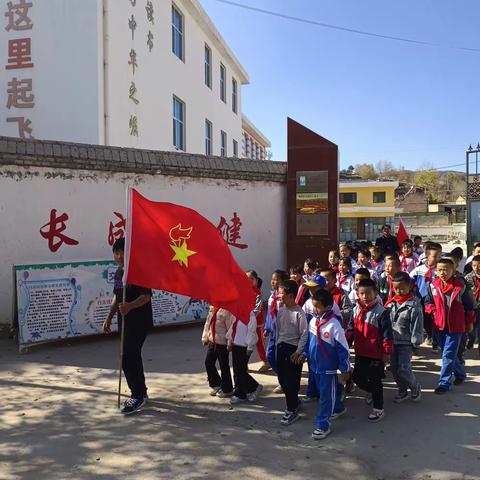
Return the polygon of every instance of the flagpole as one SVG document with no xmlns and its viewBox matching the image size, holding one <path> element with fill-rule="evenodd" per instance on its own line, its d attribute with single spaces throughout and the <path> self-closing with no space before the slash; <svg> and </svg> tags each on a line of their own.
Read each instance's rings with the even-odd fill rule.
<svg viewBox="0 0 480 480">
<path fill-rule="evenodd" d="M 126 219 L 125 247 L 124 254 L 124 263 L 123 267 L 124 271 L 122 282 L 123 283 L 122 298 L 122 303 L 126 303 L 126 273 L 128 273 L 129 250 L 130 236 L 131 207 L 130 200 L 130 187 L 127 187 L 126 194 L 126 208 L 127 212 Z M 124 349 L 125 325 L 125 316 L 121 313 L 121 320 L 122 318 L 121 326 L 120 343 L 119 366 L 117 405 L 120 409 L 121 397 L 122 368 Z"/>
</svg>

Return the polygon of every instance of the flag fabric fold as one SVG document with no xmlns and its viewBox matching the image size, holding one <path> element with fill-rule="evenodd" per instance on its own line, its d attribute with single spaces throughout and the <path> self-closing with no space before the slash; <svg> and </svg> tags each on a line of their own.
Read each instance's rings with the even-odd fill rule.
<svg viewBox="0 0 480 480">
<path fill-rule="evenodd" d="M 409 239 L 409 236 L 406 230 L 402 220 L 400 220 L 400 221 L 397 234 L 397 242 L 401 250 L 404 241 Z"/>
<path fill-rule="evenodd" d="M 226 309 L 247 325 L 257 297 L 251 283 L 232 255 L 228 246 L 214 225 L 193 209 L 171 203 L 150 201 L 134 189 L 130 189 L 128 194 L 124 281 L 126 283 L 188 296 L 198 300 L 205 300 L 216 307 Z"/>
</svg>

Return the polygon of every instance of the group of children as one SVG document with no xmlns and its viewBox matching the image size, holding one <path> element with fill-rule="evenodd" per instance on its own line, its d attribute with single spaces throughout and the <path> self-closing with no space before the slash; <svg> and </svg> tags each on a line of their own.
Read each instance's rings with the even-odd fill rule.
<svg viewBox="0 0 480 480">
<path fill-rule="evenodd" d="M 312 259 L 306 259 L 303 266 L 292 266 L 289 271 L 275 270 L 271 278 L 271 294 L 265 306 L 261 296 L 262 281 L 254 270 L 246 272 L 257 294 L 257 302 L 247 326 L 224 309 L 211 307 L 203 332 L 202 341 L 207 346 L 206 367 L 211 395 L 229 399 L 232 404 L 256 400 L 263 388 L 249 373 L 248 360 L 256 348 L 263 363 L 259 372 L 271 369 L 277 374 L 279 384 L 273 392 L 285 394 L 286 410 L 280 421 L 282 425 L 290 425 L 298 419 L 302 401 L 299 397 L 303 362 L 308 364 L 308 383 L 304 402 L 319 401 L 313 439 L 322 439 L 331 433 L 331 422 L 346 412 L 343 400 L 357 386 L 366 392 L 366 403 L 373 407 L 367 418 L 371 422 L 378 422 L 385 416 L 382 383 L 387 365 L 390 369 L 398 389 L 394 402 L 399 403 L 409 399 L 417 403 L 422 397 L 421 387 L 412 370 L 412 356 L 425 339 L 435 353 L 440 348 L 442 352 L 442 366 L 435 393 L 440 395 L 466 380 L 463 356 L 465 349 L 473 347 L 480 333 L 480 243 L 474 245 L 472 256 L 467 259 L 464 275 L 457 270 L 464 256 L 460 247 L 445 255 L 437 242 L 422 242 L 420 237 L 403 242 L 396 253 L 383 256 L 378 247 L 364 243 L 356 248 L 350 244 L 340 244 L 338 250 L 331 250 L 323 265 Z M 234 378 L 232 382 L 229 364 L 229 351 L 232 355 Z M 351 369 L 350 350 L 353 346 L 355 356 L 354 365 Z M 220 376 L 216 367 L 217 360 L 220 366 Z"/>
</svg>

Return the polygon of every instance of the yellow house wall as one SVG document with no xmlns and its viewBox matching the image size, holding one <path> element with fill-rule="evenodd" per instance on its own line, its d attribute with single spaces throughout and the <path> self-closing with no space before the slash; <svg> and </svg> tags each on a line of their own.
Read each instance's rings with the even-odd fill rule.
<svg viewBox="0 0 480 480">
<path fill-rule="evenodd" d="M 339 193 L 357 193 L 357 203 L 353 204 L 344 204 L 340 203 L 339 207 L 367 207 L 371 208 L 380 207 L 389 207 L 394 208 L 394 195 L 395 187 L 367 187 L 361 187 L 355 188 L 339 187 Z M 394 216 L 394 212 L 376 211 L 378 212 L 372 210 L 363 212 L 342 212 L 340 209 L 339 214 L 340 218 L 378 217 L 387 217 Z M 385 203 L 373 203 L 373 192 L 386 192 L 386 199 Z"/>
</svg>

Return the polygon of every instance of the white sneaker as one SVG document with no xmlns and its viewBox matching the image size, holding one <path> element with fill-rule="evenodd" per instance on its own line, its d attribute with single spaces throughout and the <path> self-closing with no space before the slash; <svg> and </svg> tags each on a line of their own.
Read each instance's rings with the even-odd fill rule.
<svg viewBox="0 0 480 480">
<path fill-rule="evenodd" d="M 213 387 L 215 388 L 211 388 L 210 392 L 210 396 L 216 396 L 219 391 L 221 390 L 221 387 Z"/>
<path fill-rule="evenodd" d="M 368 417 L 368 419 L 370 422 L 375 423 L 380 421 L 384 418 L 385 414 L 384 410 L 382 409 L 377 409 L 373 408 L 372 411 Z"/>
<path fill-rule="evenodd" d="M 329 427 L 329 429 L 325 431 L 320 429 L 316 429 L 312 434 L 312 438 L 315 440 L 320 440 L 325 438 L 331 433 L 331 429 Z"/>
<path fill-rule="evenodd" d="M 342 416 L 347 412 L 347 408 L 344 408 L 343 410 L 339 412 L 335 412 L 330 416 L 330 420 L 334 420 L 337 419 Z"/>
<path fill-rule="evenodd" d="M 280 394 L 284 393 L 282 388 L 281 385 L 278 385 L 273 391 L 273 393 Z"/>
<path fill-rule="evenodd" d="M 234 392 L 233 391 L 229 392 L 222 392 L 224 391 L 220 389 L 216 394 L 217 397 L 222 398 L 227 398 L 232 396 Z"/>
<path fill-rule="evenodd" d="M 242 399 L 234 395 L 232 395 L 230 399 L 230 404 L 236 404 L 244 402 L 248 401 L 247 400 L 246 398 L 244 399 Z"/>
<path fill-rule="evenodd" d="M 257 400 L 259 396 L 263 389 L 263 385 L 259 384 L 258 385 L 255 391 L 250 393 L 251 394 L 247 394 L 247 397 L 248 401 L 253 402 Z"/>
</svg>

